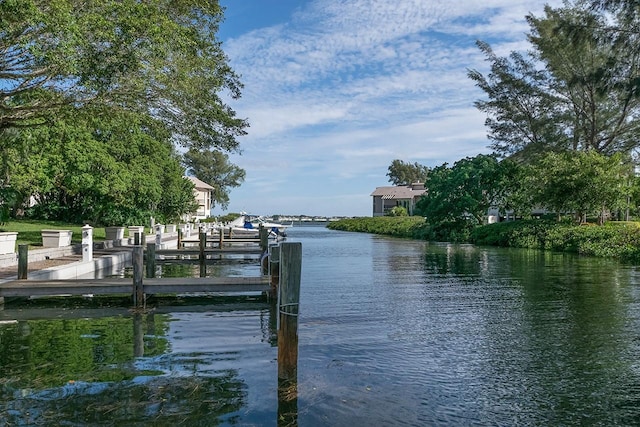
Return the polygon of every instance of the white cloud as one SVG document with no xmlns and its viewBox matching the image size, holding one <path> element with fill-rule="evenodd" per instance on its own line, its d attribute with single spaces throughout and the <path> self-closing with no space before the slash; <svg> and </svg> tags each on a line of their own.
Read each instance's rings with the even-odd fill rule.
<svg viewBox="0 0 640 427">
<path fill-rule="evenodd" d="M 247 117 L 251 125 L 241 143 L 245 154 L 231 159 L 247 170 L 247 180 L 243 188 L 232 191 L 231 206 L 255 203 L 249 210 L 267 213 L 296 213 L 306 207 L 318 206 L 318 214 L 329 215 L 334 207 L 353 210 L 353 215 L 369 215 L 369 194 L 375 185 L 385 185 L 387 166 L 396 158 L 432 166 L 488 151 L 483 115 L 473 107 L 473 101 L 483 95 L 467 77 L 467 69 L 486 70 L 487 64 L 474 43 L 476 39 L 488 40 L 499 55 L 506 55 L 509 51 L 526 49 L 524 16 L 530 12 L 541 13 L 545 1 L 476 0 L 318 0 L 303 3 L 286 24 L 257 29 L 225 42 L 224 47 L 245 86 L 242 100 L 231 104 L 241 117 Z M 268 202 L 258 196 L 277 187 L 280 209 L 266 209 Z M 351 192 L 344 195 L 336 184 L 348 180 Z M 356 188 L 365 198 L 353 196 Z M 322 200 L 317 205 L 309 200 Z"/>
</svg>

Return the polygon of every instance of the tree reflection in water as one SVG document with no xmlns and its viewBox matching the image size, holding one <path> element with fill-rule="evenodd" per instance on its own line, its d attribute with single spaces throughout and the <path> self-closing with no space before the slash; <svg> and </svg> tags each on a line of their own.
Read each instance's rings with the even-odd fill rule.
<svg viewBox="0 0 640 427">
<path fill-rule="evenodd" d="M 0 427 L 12 425 L 169 425 L 202 425 L 233 424 L 237 422 L 241 410 L 247 403 L 247 386 L 236 370 L 227 365 L 218 368 L 210 363 L 218 357 L 216 352 L 176 353 L 171 351 L 168 335 L 171 314 L 133 314 L 132 316 L 35 320 L 22 320 L 17 323 L 0 325 L 0 414 Z M 225 353 L 224 358 L 236 357 Z M 267 330 L 271 322 L 264 322 Z M 265 336 L 271 338 L 272 331 Z"/>
</svg>

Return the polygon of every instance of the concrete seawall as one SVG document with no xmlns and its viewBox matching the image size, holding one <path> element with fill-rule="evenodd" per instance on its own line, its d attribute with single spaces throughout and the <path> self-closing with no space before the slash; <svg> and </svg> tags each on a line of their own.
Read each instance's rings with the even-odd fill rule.
<svg viewBox="0 0 640 427">
<path fill-rule="evenodd" d="M 28 279 L 37 280 L 52 280 L 56 279 L 60 280 L 110 276 L 115 274 L 125 266 L 131 264 L 132 254 L 131 250 L 123 250 L 116 252 L 99 256 L 89 261 L 79 261 L 29 272 Z"/>
<path fill-rule="evenodd" d="M 100 278 L 115 275 L 132 262 L 132 239 L 114 240 L 94 242 L 94 256 L 92 260 L 82 262 L 82 244 L 76 244 L 66 247 L 33 249 L 28 251 L 28 280 L 55 280 Z M 0 277 L 0 283 L 16 280 L 17 276 L 18 254 L 0 255 L 0 269 L 5 271 Z M 177 233 L 165 233 L 162 237 L 162 242 L 158 249 L 168 249 L 177 248 Z M 148 235 L 147 241 L 153 242 L 156 235 Z"/>
</svg>

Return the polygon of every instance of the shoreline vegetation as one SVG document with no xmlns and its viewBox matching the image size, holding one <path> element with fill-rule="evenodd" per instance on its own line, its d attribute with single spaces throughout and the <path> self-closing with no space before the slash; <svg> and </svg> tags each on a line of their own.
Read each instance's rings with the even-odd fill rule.
<svg viewBox="0 0 640 427">
<path fill-rule="evenodd" d="M 592 224 L 577 225 L 573 223 L 542 219 L 527 219 L 502 222 L 479 226 L 466 233 L 457 233 L 453 231 L 448 235 L 439 234 L 421 217 L 365 217 L 344 219 L 329 223 L 326 227 L 336 230 L 362 232 L 431 241 L 448 241 L 456 243 L 470 243 L 481 246 L 494 246 L 548 250 L 552 251 L 574 253 L 587 256 L 608 257 L 630 262 L 640 261 L 640 223 L 628 221 L 610 221 L 601 226 Z"/>
</svg>

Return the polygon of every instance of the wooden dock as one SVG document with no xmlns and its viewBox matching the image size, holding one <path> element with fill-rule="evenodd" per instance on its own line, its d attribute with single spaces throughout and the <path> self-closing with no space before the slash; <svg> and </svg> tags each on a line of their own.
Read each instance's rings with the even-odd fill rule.
<svg viewBox="0 0 640 427">
<path fill-rule="evenodd" d="M 239 295 L 256 294 L 268 294 L 273 295 L 278 286 L 279 280 L 278 266 L 279 262 L 277 257 L 271 258 L 271 251 L 279 251 L 280 245 L 291 245 L 283 242 L 279 245 L 272 245 L 266 252 L 255 246 L 227 248 L 204 248 L 204 244 L 198 249 L 155 250 L 155 244 L 149 243 L 146 249 L 139 245 L 132 247 L 133 278 L 80 279 L 58 280 L 30 280 L 26 278 L 0 283 L 0 302 L 6 297 L 28 297 L 100 295 L 124 295 L 133 297 L 134 306 L 143 306 L 147 295 L 192 294 Z M 189 278 L 155 278 L 155 265 L 166 257 L 176 257 L 197 256 L 196 260 L 204 267 L 209 261 L 205 255 L 212 254 L 239 254 L 261 254 L 256 259 L 261 263 L 262 275 L 255 277 L 211 277 Z M 146 278 L 142 268 L 146 267 Z"/>
<path fill-rule="evenodd" d="M 131 279 L 114 278 L 116 279 L 86 279 L 64 280 L 18 280 L 0 284 L 0 297 L 20 297 L 70 295 L 131 295 L 133 291 Z M 144 294 L 193 293 L 258 293 L 267 292 L 270 288 L 270 280 L 268 276 L 259 277 L 185 278 L 157 278 L 144 280 Z"/>
</svg>

